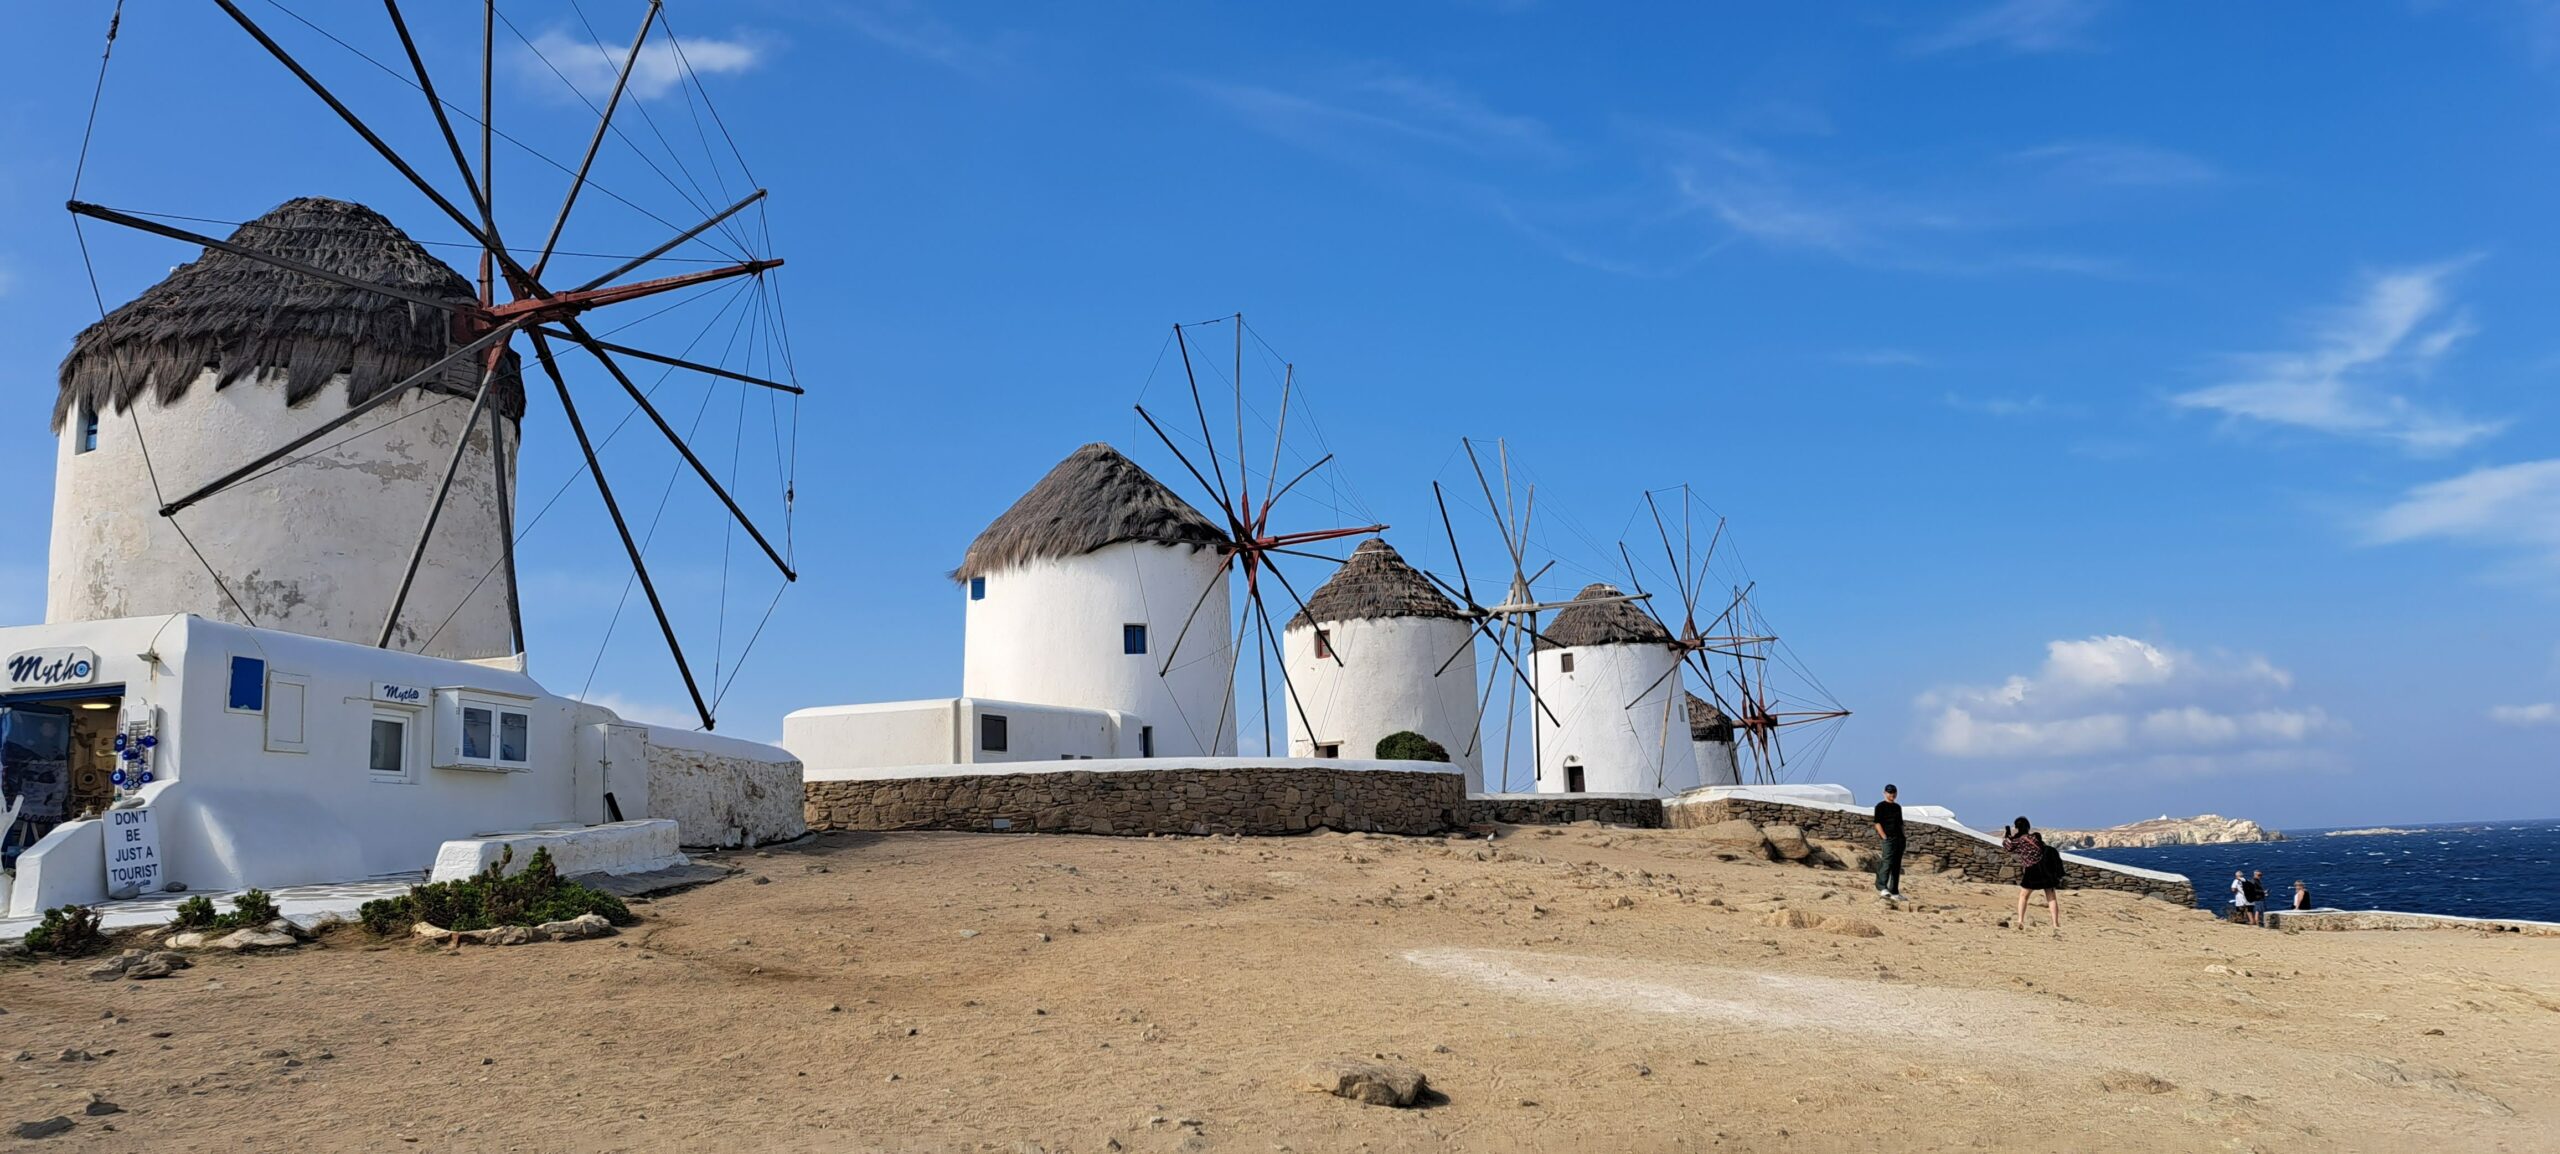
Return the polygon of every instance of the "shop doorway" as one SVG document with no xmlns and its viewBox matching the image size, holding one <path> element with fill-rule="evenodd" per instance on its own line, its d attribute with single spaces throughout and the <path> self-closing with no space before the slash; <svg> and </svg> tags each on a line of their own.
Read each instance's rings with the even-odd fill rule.
<svg viewBox="0 0 2560 1154">
<path fill-rule="evenodd" d="M 0 696 L 0 817 L 15 816 L 0 837 L 0 863 L 13 867 L 18 853 L 67 820 L 103 812 L 117 795 L 111 776 L 117 764 L 115 738 L 120 727 L 122 685 Z"/>
</svg>

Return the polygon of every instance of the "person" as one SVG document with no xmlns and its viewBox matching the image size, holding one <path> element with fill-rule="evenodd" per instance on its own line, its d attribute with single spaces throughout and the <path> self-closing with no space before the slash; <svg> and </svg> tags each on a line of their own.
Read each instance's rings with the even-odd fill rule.
<svg viewBox="0 0 2560 1154">
<path fill-rule="evenodd" d="M 2244 881 L 2244 895 L 2247 899 L 2250 913 L 2249 920 L 2252 925 L 2263 926 L 2264 910 L 2268 897 L 2263 880 L 2263 871 L 2259 870 Z"/>
<path fill-rule="evenodd" d="M 2292 908 L 2298 911 L 2306 911 L 2313 908 L 2312 901 L 2305 881 L 2297 880 L 2294 884 L 2295 890 Z"/>
<path fill-rule="evenodd" d="M 2247 894 L 2246 870 L 2235 870 L 2230 890 L 2231 896 L 2231 907 L 2235 915 L 2235 920 L 2243 924 L 2254 924 L 2254 907 Z"/>
<path fill-rule="evenodd" d="M 1874 808 L 1873 825 L 1883 844 L 1876 871 L 1876 882 L 1879 896 L 1890 901 L 1904 900 L 1899 891 L 1906 841 L 1904 820 L 1896 785 L 1889 783 L 1883 787 L 1883 798 Z"/>
<path fill-rule="evenodd" d="M 2020 815 L 2004 833 L 2003 847 L 2020 867 L 2018 905 L 2014 925 L 2019 929 L 2024 929 L 2028 901 L 2035 890 L 2044 891 L 2052 927 L 2058 935 L 2061 919 L 2058 892 L 2064 873 L 2061 855 L 2048 846 L 2032 828 L 2027 818 Z"/>
</svg>

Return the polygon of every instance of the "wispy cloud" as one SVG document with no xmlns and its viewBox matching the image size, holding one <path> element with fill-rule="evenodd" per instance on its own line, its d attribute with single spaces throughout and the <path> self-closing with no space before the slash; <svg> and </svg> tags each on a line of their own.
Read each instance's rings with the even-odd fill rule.
<svg viewBox="0 0 2560 1154">
<path fill-rule="evenodd" d="M 672 91 L 682 82 L 687 63 L 697 75 L 746 73 L 762 60 L 762 50 L 747 40 L 688 36 L 680 48 L 661 34 L 652 37 L 633 60 L 627 92 L 641 98 L 656 98 Z M 528 73 L 548 76 L 554 68 L 590 101 L 601 102 L 610 94 L 628 53 L 628 44 L 611 46 L 555 29 L 532 38 L 532 53 L 519 60 L 519 67 Z"/>
<path fill-rule="evenodd" d="M 2482 467 L 2454 477 L 2417 485 L 2373 518 L 2367 530 L 2370 541 L 2383 544 L 2428 540 L 2460 541 L 2521 552 L 2532 575 L 2560 575 L 2560 457 L 2503 465 Z"/>
<path fill-rule="evenodd" d="M 1943 395 L 1941 402 L 1949 408 L 1997 417 L 2019 417 L 2040 414 L 2050 410 L 2046 400 L 2041 394 L 2024 397 L 1970 397 L 1950 392 Z"/>
<path fill-rule="evenodd" d="M 2230 418 L 2394 443 L 2413 453 L 2447 452 L 2500 432 L 2507 422 L 2475 418 L 2422 404 L 2405 395 L 2407 388 L 2423 384 L 2477 328 L 2452 298 L 2451 281 L 2470 261 L 2466 259 L 2377 273 L 2366 277 L 2354 300 L 2321 316 L 2302 348 L 2228 357 L 2228 380 L 2174 397 L 2179 407 L 2217 412 Z"/>
<path fill-rule="evenodd" d="M 827 7 L 827 11 L 863 37 L 912 58 L 944 67 L 983 80 L 1014 62 L 1014 49 L 1011 37 L 982 38 L 963 31 L 934 14 L 933 10 L 909 0 L 883 0 Z"/>
<path fill-rule="evenodd" d="M 1976 9 L 1935 30 L 1908 42 L 1909 50 L 1923 55 L 1986 47 L 2025 55 L 2093 48 L 2088 36 L 2089 26 L 2106 6 L 2105 0 L 2002 0 L 1987 7 Z"/>
<path fill-rule="evenodd" d="M 1563 159 L 1567 153 L 1550 128 L 1537 118 L 1498 110 L 1463 88 L 1376 65 L 1346 69 L 1316 87 L 1303 90 L 1194 78 L 1188 84 L 1232 110 L 1254 127 L 1297 144 L 1330 151 L 1367 150 L 1382 144 L 1397 146 L 1425 144 L 1476 157 L 1512 157 L 1547 162 Z"/>
<path fill-rule="evenodd" d="M 2007 160 L 2052 179 L 2090 187 L 2170 187 L 2209 184 L 2221 178 L 2218 170 L 2203 159 L 2172 149 L 2134 143 L 2072 142 L 2047 145 L 2011 153 Z"/>
<path fill-rule="evenodd" d="M 2191 772 L 2205 772 L 2214 757 L 2246 759 L 2252 755 L 2306 745 L 2344 729 L 2324 709 L 2278 701 L 2292 686 L 2292 675 L 2259 657 L 2188 653 L 2122 634 L 2050 641 L 2043 665 L 2035 673 L 2014 675 L 1995 685 L 1943 687 L 1920 696 L 1923 745 L 1933 753 L 1955 759 L 1999 761 L 2143 757 L 2181 759 Z"/>
<path fill-rule="evenodd" d="M 2521 705 L 2501 705 L 2492 707 L 2488 712 L 2490 719 L 2496 723 L 2518 727 L 2531 727 L 2560 725 L 2560 703 L 2545 702 Z"/>
</svg>

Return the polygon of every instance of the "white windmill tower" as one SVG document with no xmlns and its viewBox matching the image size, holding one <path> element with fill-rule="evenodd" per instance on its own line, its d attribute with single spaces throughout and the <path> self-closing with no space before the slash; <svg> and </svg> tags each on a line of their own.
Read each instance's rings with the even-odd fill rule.
<svg viewBox="0 0 2560 1154">
<path fill-rule="evenodd" d="M 1166 661 L 1190 615 L 1203 612 L 1222 622 L 1228 618 L 1229 536 L 1151 474 L 1111 446 L 1097 442 L 1082 446 L 1047 474 L 975 538 L 952 576 L 967 590 L 963 690 L 966 697 L 1113 711 L 1136 719 L 1140 756 L 1233 756 L 1237 729 L 1231 701 L 1233 657 L 1224 628 L 1199 630 L 1173 662 Z"/>
<path fill-rule="evenodd" d="M 1688 722 L 1693 754 L 1702 786 L 1727 786 L 1741 784 L 1733 723 L 1717 706 L 1692 692 L 1686 695 Z"/>
<path fill-rule="evenodd" d="M 1440 744 L 1467 774 L 1470 793 L 1482 790 L 1482 752 L 1475 736 L 1479 718 L 1473 653 L 1474 622 L 1381 537 L 1363 540 L 1335 575 L 1314 591 L 1283 631 L 1283 661 L 1301 708 L 1289 713 L 1289 752 L 1292 757 L 1374 757 L 1380 740 L 1398 732 L 1417 733 Z M 1449 660 L 1453 650 L 1468 656 L 1464 661 Z"/>
<path fill-rule="evenodd" d="M 1697 787 L 1699 774 L 1688 733 L 1685 694 L 1678 673 L 1681 658 L 1663 627 L 1613 585 L 1592 582 L 1535 638 L 1536 683 L 1554 718 L 1540 718 L 1538 792 L 1670 794 Z"/>
</svg>

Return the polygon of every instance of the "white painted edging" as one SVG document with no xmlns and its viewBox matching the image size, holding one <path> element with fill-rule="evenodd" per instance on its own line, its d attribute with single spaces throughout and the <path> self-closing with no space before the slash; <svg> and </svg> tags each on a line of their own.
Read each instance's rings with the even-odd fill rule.
<svg viewBox="0 0 2560 1154">
<path fill-rule="evenodd" d="M 1113 773 L 1201 771 L 1206 772 L 1315 769 L 1366 772 L 1426 773 L 1461 774 L 1455 765 L 1433 762 L 1295 758 L 1197 757 L 1162 757 L 955 764 L 937 764 L 885 767 L 804 769 L 804 782 L 857 781 L 1084 772 Z"/>
<path fill-rule="evenodd" d="M 1870 815 L 1873 807 L 1810 800 L 1794 796 L 1777 795 L 1747 788 L 1709 788 L 1665 800 L 1665 806 L 1707 804 L 1730 797 L 1851 814 Z M 2152 880 L 2193 884 L 2186 875 L 2158 871 L 2090 858 L 2064 852 L 2063 860 L 2088 867 Z M 1973 838 L 1994 849 L 2001 848 L 2001 842 L 1989 835 L 1953 821 L 1913 815 L 1906 809 L 1905 823 L 1931 825 Z"/>
<path fill-rule="evenodd" d="M 429 878 L 436 883 L 471 877 L 507 856 L 511 872 L 521 869 L 537 849 L 548 850 L 558 872 L 564 876 L 593 873 L 625 874 L 649 872 L 687 863 L 678 843 L 678 823 L 670 819 L 646 819 L 584 827 L 491 834 L 444 842 Z"/>
</svg>

